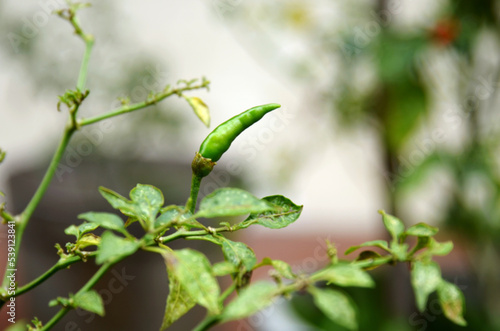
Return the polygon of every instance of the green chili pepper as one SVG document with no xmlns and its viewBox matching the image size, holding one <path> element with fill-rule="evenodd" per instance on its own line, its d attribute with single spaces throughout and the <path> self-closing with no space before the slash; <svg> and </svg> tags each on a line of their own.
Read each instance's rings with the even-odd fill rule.
<svg viewBox="0 0 500 331">
<path fill-rule="evenodd" d="M 206 138 L 201 145 L 199 152 L 204 158 L 210 159 L 214 162 L 218 161 L 223 154 L 227 151 L 235 138 L 246 129 L 256 122 L 260 120 L 264 115 L 273 110 L 282 107 L 278 104 L 273 103 L 254 107 L 247 110 L 240 114 L 235 116 L 216 127 Z"/>
</svg>

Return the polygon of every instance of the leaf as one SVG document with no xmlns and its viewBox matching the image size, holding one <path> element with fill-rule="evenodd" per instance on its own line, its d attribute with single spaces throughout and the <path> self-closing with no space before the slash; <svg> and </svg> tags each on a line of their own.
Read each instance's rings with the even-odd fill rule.
<svg viewBox="0 0 500 331">
<path fill-rule="evenodd" d="M 157 188 L 151 185 L 137 184 L 136 187 L 131 190 L 130 194 L 130 198 L 132 199 L 137 218 L 141 219 L 149 223 L 149 224 L 153 224 L 159 211 L 163 204 L 164 200 L 162 192 Z"/>
<path fill-rule="evenodd" d="M 363 270 L 371 270 L 376 268 L 381 265 L 379 265 L 376 263 L 378 259 L 382 257 L 380 254 L 374 251 L 370 250 L 366 250 L 361 252 L 355 260 L 356 261 L 363 261 L 368 262 L 372 265 L 363 265 Z"/>
<path fill-rule="evenodd" d="M 357 330 L 358 326 L 356 316 L 356 309 L 351 299 L 347 296 L 339 291 L 327 288 L 328 289 L 320 289 L 310 286 L 307 291 L 313 296 L 315 305 L 330 319 L 336 323 L 350 330 Z"/>
<path fill-rule="evenodd" d="M 280 294 L 277 288 L 274 284 L 268 282 L 264 282 L 256 282 L 245 288 L 240 292 L 239 296 L 229 303 L 221 314 L 221 318 L 224 322 L 242 319 L 248 317 L 272 304 L 276 296 Z"/>
<path fill-rule="evenodd" d="M 169 292 L 166 303 L 165 313 L 162 324 L 160 330 L 165 330 L 177 320 L 188 312 L 192 308 L 194 307 L 196 303 L 189 294 L 186 289 L 178 279 L 173 269 L 166 263 L 167 267 L 167 271 L 169 279 Z"/>
<path fill-rule="evenodd" d="M 346 287 L 350 286 L 359 287 L 374 287 L 375 283 L 368 273 L 356 266 L 352 264 L 343 263 L 339 263 L 319 271 L 313 276 L 315 280 L 324 280 L 328 282 L 337 285 Z"/>
<path fill-rule="evenodd" d="M 409 245 L 406 243 L 399 244 L 399 243 L 393 241 L 390 246 L 393 255 L 395 256 L 397 260 L 403 262 L 407 260 L 408 258 L 408 251 Z"/>
<path fill-rule="evenodd" d="M 82 235 L 88 232 L 95 230 L 100 225 L 93 223 L 83 222 L 78 228 L 80 235 Z"/>
<path fill-rule="evenodd" d="M 74 235 L 78 240 L 80 233 L 79 228 L 74 225 L 71 225 L 65 229 L 64 232 L 65 234 L 70 235 Z"/>
<path fill-rule="evenodd" d="M 383 219 L 384 225 L 393 238 L 393 241 L 397 241 L 402 234 L 404 233 L 405 229 L 404 224 L 397 218 L 391 215 L 387 214 L 382 210 L 378 211 L 383 217 Z"/>
<path fill-rule="evenodd" d="M 125 231 L 124 224 L 123 220 L 118 216 L 114 214 L 102 212 L 89 212 L 78 215 L 78 219 L 83 219 L 89 222 L 96 224 L 105 229 L 118 231 L 123 233 Z"/>
<path fill-rule="evenodd" d="M 200 120 L 208 127 L 210 126 L 210 114 L 208 106 L 199 98 L 197 97 L 190 97 L 183 95 L 183 96 L 192 108 L 195 113 Z"/>
<path fill-rule="evenodd" d="M 433 255 L 437 255 L 442 256 L 449 254 L 452 251 L 454 246 L 452 241 L 443 242 L 441 243 L 432 238 L 431 237 L 428 246 L 428 250 L 426 253 Z"/>
<path fill-rule="evenodd" d="M 119 210 L 123 213 L 128 216 L 133 216 L 133 214 L 131 215 L 125 213 L 124 211 L 130 211 L 130 201 L 116 192 L 101 186 L 100 188 L 99 186 L 99 191 L 104 198 L 108 201 L 112 207 Z"/>
<path fill-rule="evenodd" d="M 100 242 L 100 237 L 97 236 L 91 233 L 90 233 L 83 235 L 78 241 L 78 248 L 81 249 L 85 248 L 89 246 L 98 246 Z"/>
<path fill-rule="evenodd" d="M 283 228 L 291 224 L 296 221 L 299 217 L 304 206 L 295 205 L 292 201 L 287 198 L 280 195 L 271 196 L 265 197 L 261 200 L 267 201 L 277 206 L 281 207 L 281 209 L 277 211 L 269 211 L 257 214 L 250 215 L 244 222 L 245 223 L 251 221 L 256 221 L 256 225 L 257 224 L 264 226 L 268 228 L 275 229 Z"/>
<path fill-rule="evenodd" d="M 138 242 L 133 241 L 120 237 L 116 236 L 113 232 L 109 231 L 105 231 L 101 237 L 101 244 L 97 253 L 96 260 L 96 264 L 102 264 L 106 262 L 116 261 L 126 256 L 133 254 L 140 246 Z"/>
<path fill-rule="evenodd" d="M 89 290 L 80 294 L 78 294 L 73 297 L 73 306 L 78 307 L 84 310 L 94 313 L 98 314 L 100 316 L 105 316 L 104 305 L 101 296 L 97 292 L 93 290 Z"/>
<path fill-rule="evenodd" d="M 197 220 L 191 217 L 193 216 L 191 212 L 187 212 L 183 211 L 184 206 L 178 206 L 178 208 L 173 208 L 165 210 L 156 220 L 154 224 L 155 228 L 161 227 L 161 226 L 165 227 L 177 225 L 184 225 L 192 227 L 204 228 Z"/>
<path fill-rule="evenodd" d="M 283 261 L 279 260 L 273 260 L 267 257 L 263 259 L 262 264 L 269 265 L 270 265 L 283 277 L 289 279 L 296 279 L 297 277 L 292 271 L 292 270 L 291 266 L 287 263 Z"/>
<path fill-rule="evenodd" d="M 417 307 L 421 313 L 424 311 L 426 306 L 428 296 L 437 288 L 441 281 L 441 272 L 438 264 L 432 261 L 415 261 L 412 268 L 411 273 L 411 282 L 414 290 L 416 301 Z"/>
<path fill-rule="evenodd" d="M 437 288 L 437 292 L 440 303 L 444 313 L 447 318 L 457 324 L 461 326 L 465 326 L 468 324 L 463 317 L 463 315 L 465 308 L 465 302 L 463 294 L 461 290 L 455 285 L 442 279 Z"/>
<path fill-rule="evenodd" d="M 228 261 L 222 261 L 224 262 L 220 262 L 213 265 L 212 269 L 215 276 L 223 276 L 235 273 L 239 270 L 237 266 L 236 266 L 232 263 Z"/>
<path fill-rule="evenodd" d="M 177 218 L 179 220 L 182 214 L 180 210 L 175 208 L 171 208 L 162 213 L 161 214 L 155 221 L 155 228 L 157 228 L 161 226 L 166 226 L 167 224 L 171 224 L 173 225 Z"/>
<path fill-rule="evenodd" d="M 437 228 L 424 223 L 418 223 L 408 228 L 405 233 L 406 235 L 417 236 L 429 236 L 427 237 L 433 236 L 440 230 Z"/>
<path fill-rule="evenodd" d="M 165 254 L 166 263 L 176 277 L 189 295 L 195 302 L 208 309 L 209 313 L 216 315 L 220 313 L 220 309 L 218 298 L 220 293 L 220 289 L 217 281 L 214 275 L 210 264 L 207 258 L 202 253 L 189 249 L 176 250 L 178 251 L 169 252 Z"/>
<path fill-rule="evenodd" d="M 344 254 L 347 255 L 353 252 L 362 247 L 372 246 L 381 248 L 387 251 L 390 251 L 388 245 L 386 241 L 382 240 L 372 240 L 374 241 L 369 241 L 356 246 L 352 246 L 347 249 Z"/>
<path fill-rule="evenodd" d="M 252 249 L 245 244 L 240 242 L 236 242 L 223 238 L 222 239 L 222 250 L 224 255 L 227 260 L 236 266 L 240 266 L 243 265 L 247 271 L 251 271 L 256 264 L 257 260 L 255 254 Z"/>
<path fill-rule="evenodd" d="M 196 218 L 202 217 L 209 218 L 231 216 L 235 216 L 256 213 L 261 213 L 277 209 L 277 207 L 268 202 L 257 198 L 246 191 L 235 188 L 221 188 L 208 195 L 201 201 L 199 211 L 195 215 Z"/>
</svg>

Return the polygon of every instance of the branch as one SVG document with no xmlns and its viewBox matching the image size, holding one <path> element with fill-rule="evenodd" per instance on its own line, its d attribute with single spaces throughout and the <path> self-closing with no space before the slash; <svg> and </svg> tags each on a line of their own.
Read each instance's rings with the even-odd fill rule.
<svg viewBox="0 0 500 331">
<path fill-rule="evenodd" d="M 81 127 L 88 125 L 113 117 L 127 113 L 153 105 L 161 101 L 166 98 L 171 96 L 175 94 L 180 95 L 185 91 L 206 88 L 208 88 L 210 81 L 203 79 L 200 84 L 192 86 L 189 84 L 183 87 L 178 87 L 174 89 L 170 89 L 168 85 L 164 91 L 158 93 L 151 96 L 145 101 L 137 103 L 130 105 L 125 105 L 115 110 L 99 115 L 92 117 L 87 119 L 83 118 L 78 121 L 78 125 Z"/>
<path fill-rule="evenodd" d="M 75 295 L 76 296 L 88 291 L 94 286 L 112 266 L 122 260 L 120 259 L 112 262 L 109 262 L 101 266 L 97 271 L 92 277 Z M 60 309 L 40 330 L 43 331 L 49 330 L 51 328 L 69 312 L 74 307 L 67 306 Z"/>
</svg>

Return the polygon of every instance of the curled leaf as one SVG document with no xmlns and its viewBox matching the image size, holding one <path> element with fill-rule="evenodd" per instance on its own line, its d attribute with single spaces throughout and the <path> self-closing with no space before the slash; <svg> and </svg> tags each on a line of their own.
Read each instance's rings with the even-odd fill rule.
<svg viewBox="0 0 500 331">
<path fill-rule="evenodd" d="M 184 99 L 188 102 L 199 119 L 208 127 L 210 126 L 210 115 L 208 106 L 199 98 L 197 97 L 190 97 L 183 95 Z"/>
</svg>

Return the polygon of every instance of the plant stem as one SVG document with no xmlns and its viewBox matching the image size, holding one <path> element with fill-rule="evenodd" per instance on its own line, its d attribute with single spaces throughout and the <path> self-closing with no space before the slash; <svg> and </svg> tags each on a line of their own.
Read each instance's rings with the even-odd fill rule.
<svg viewBox="0 0 500 331">
<path fill-rule="evenodd" d="M 11 214 L 4 210 L 0 211 L 0 217 L 4 219 L 6 222 L 13 221 L 14 219 L 14 218 Z"/>
<path fill-rule="evenodd" d="M 101 266 L 95 274 L 89 280 L 75 295 L 76 296 L 85 292 L 89 291 L 103 276 L 110 268 L 121 260 L 121 259 L 115 261 L 107 263 Z M 45 331 L 50 329 L 70 311 L 73 308 L 68 306 L 62 308 L 42 327 L 41 331 Z"/>
<path fill-rule="evenodd" d="M 190 196 L 186 204 L 186 209 L 192 213 L 194 214 L 197 202 L 198 195 L 201 183 L 202 177 L 198 176 L 193 173 L 192 178 Z"/>
<path fill-rule="evenodd" d="M 29 283 L 17 289 L 15 295 L 16 296 L 20 295 L 26 292 L 39 285 L 49 278 L 58 271 L 64 269 L 73 264 L 81 260 L 81 257 L 76 255 L 65 259 L 63 262 L 59 261 L 53 266 L 48 270 L 37 278 Z M 94 255 L 96 254 L 91 254 Z"/>
<path fill-rule="evenodd" d="M 207 330 L 211 327 L 219 322 L 220 318 L 221 317 L 216 315 L 214 316 L 208 316 L 196 326 L 193 330 L 194 331 L 202 331 Z"/>
<path fill-rule="evenodd" d="M 70 307 L 64 307 L 58 311 L 56 315 L 55 315 L 43 326 L 41 330 L 49 330 L 63 318 L 71 309 Z"/>
<path fill-rule="evenodd" d="M 130 105 L 125 105 L 115 110 L 99 115 L 92 117 L 87 119 L 83 118 L 78 121 L 78 126 L 85 126 L 91 124 L 113 117 L 134 111 L 140 109 L 145 108 L 149 106 L 157 103 L 162 100 L 175 94 L 180 95 L 183 91 L 199 89 L 203 88 L 207 88 L 208 83 L 204 82 L 198 85 L 181 87 L 172 90 L 168 90 L 155 94 L 153 98 L 148 98 L 148 100 Z"/>
<path fill-rule="evenodd" d="M 85 89 L 87 75 L 88 69 L 88 64 L 90 59 L 90 55 L 94 43 L 94 39 L 92 35 L 88 34 L 84 34 L 82 37 L 85 43 L 85 50 L 81 65 L 77 83 L 77 89 L 83 92 Z"/>
<path fill-rule="evenodd" d="M 16 269 L 19 253 L 21 241 L 24 231 L 31 217 L 49 186 L 57 169 L 59 163 L 70 140 L 76 128 L 68 126 L 65 130 L 63 136 L 47 170 L 38 188 L 23 212 L 19 215 L 14 217 L 16 221 L 15 246 L 13 267 L 11 264 L 9 269 Z M 5 273 L 2 285 L 3 291 L 8 283 L 7 273 Z"/>
<path fill-rule="evenodd" d="M 94 43 L 94 39 L 91 35 L 87 35 L 86 34 L 87 38 L 84 38 L 85 44 L 85 52 L 82 61 L 78 78 L 77 85 L 77 89 L 81 91 L 85 91 L 86 80 L 88 69 L 88 65 L 90 57 L 90 54 Z"/>
</svg>

